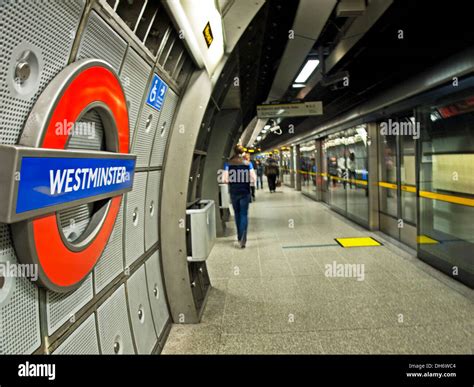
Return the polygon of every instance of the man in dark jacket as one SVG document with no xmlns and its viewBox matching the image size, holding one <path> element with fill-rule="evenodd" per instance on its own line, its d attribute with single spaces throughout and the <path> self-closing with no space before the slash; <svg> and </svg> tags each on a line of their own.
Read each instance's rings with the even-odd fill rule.
<svg viewBox="0 0 474 387">
<path fill-rule="evenodd" d="M 249 204 L 251 200 L 251 185 L 256 183 L 255 172 L 251 163 L 247 163 L 241 156 L 243 152 L 242 148 L 237 145 L 234 149 L 234 155 L 225 165 L 225 170 L 224 181 L 229 184 L 229 191 L 231 198 L 237 230 L 239 248 L 246 248 L 248 221 L 248 214 Z"/>
<path fill-rule="evenodd" d="M 273 154 L 269 154 L 271 155 L 267 158 L 265 165 L 265 175 L 267 176 L 270 193 L 275 192 L 276 188 L 276 181 L 278 174 L 279 176 L 279 171 L 278 162 L 273 158 Z"/>
</svg>

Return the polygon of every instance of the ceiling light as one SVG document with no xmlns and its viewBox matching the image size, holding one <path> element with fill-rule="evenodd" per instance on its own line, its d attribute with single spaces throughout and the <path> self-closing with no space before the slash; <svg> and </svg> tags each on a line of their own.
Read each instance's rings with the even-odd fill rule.
<svg viewBox="0 0 474 387">
<path fill-rule="evenodd" d="M 295 81 L 295 83 L 305 83 L 319 64 L 320 61 L 316 59 L 308 59 L 306 63 L 297 77 Z"/>
<path fill-rule="evenodd" d="M 305 84 L 295 83 L 291 86 L 294 88 L 304 88 L 306 85 Z"/>
</svg>

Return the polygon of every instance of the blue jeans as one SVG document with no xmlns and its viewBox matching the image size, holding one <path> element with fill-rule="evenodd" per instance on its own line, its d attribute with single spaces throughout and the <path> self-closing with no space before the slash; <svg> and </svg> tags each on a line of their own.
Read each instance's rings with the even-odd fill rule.
<svg viewBox="0 0 474 387">
<path fill-rule="evenodd" d="M 231 195 L 231 198 L 234 211 L 236 226 L 237 228 L 238 240 L 245 243 L 246 242 L 248 223 L 248 211 L 249 205 L 251 198 L 251 194 L 246 194 L 242 195 Z"/>
<path fill-rule="evenodd" d="M 257 183 L 257 189 L 263 189 L 263 175 L 257 175 L 257 180 L 256 185 Z"/>
</svg>

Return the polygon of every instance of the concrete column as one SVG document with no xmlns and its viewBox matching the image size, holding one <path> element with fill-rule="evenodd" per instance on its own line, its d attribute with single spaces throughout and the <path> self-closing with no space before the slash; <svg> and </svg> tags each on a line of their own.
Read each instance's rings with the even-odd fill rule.
<svg viewBox="0 0 474 387">
<path fill-rule="evenodd" d="M 293 147 L 296 149 L 294 150 L 295 158 L 296 183 L 295 186 L 296 191 L 301 191 L 301 175 L 299 172 L 301 169 L 300 150 L 300 145 L 297 145 Z"/>
</svg>

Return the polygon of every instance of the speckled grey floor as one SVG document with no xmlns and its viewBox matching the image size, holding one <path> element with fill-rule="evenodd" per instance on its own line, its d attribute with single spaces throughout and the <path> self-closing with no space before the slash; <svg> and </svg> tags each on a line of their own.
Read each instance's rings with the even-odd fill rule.
<svg viewBox="0 0 474 387">
<path fill-rule="evenodd" d="M 474 353 L 474 312 L 473 291 L 464 287 L 384 240 L 384 246 L 345 249 L 338 246 L 303 248 L 287 248 L 291 246 L 318 245 L 332 245 L 335 237 L 374 236 L 381 241 L 380 233 L 376 235 L 336 215 L 323 204 L 315 202 L 286 187 L 281 194 L 257 191 L 257 201 L 251 204 L 248 247 L 242 251 L 232 246 L 236 234 L 218 240 L 208 260 L 208 267 L 213 287 L 200 325 L 173 325 L 163 354 L 294 354 L 441 353 Z M 364 264 L 364 281 L 358 281 L 354 278 L 330 278 L 325 275 L 325 264 Z M 229 228 L 233 228 L 233 222 L 228 222 Z"/>
</svg>

